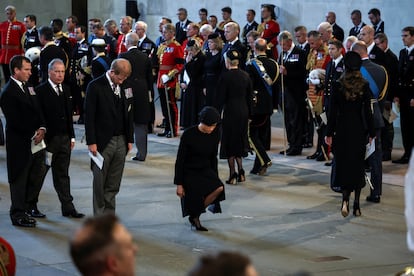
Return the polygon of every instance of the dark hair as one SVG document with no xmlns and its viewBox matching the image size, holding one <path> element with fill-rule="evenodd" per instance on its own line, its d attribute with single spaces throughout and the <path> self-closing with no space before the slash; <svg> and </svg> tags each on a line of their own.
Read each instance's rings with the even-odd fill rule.
<svg viewBox="0 0 414 276">
<path fill-rule="evenodd" d="M 361 19 L 361 11 L 357 9 L 355 11 L 354 9 L 351 13 L 351 15 L 357 14 L 355 15 L 358 15 Z"/>
<path fill-rule="evenodd" d="M 318 39 L 322 38 L 321 37 L 321 35 L 318 31 L 314 30 L 312 30 L 308 32 L 307 36 L 308 38 L 311 37 Z"/>
<path fill-rule="evenodd" d="M 43 26 L 38 29 L 39 36 L 43 36 L 45 40 L 50 41 L 54 40 L 53 39 L 53 35 L 54 35 L 52 28 L 48 26 Z"/>
<path fill-rule="evenodd" d="M 216 15 L 211 15 L 208 17 L 213 18 L 215 18 L 217 22 L 217 20 L 218 20 Z"/>
<path fill-rule="evenodd" d="M 246 10 L 249 12 L 251 12 L 255 17 L 256 13 L 255 10 L 251 9 Z"/>
<path fill-rule="evenodd" d="M 404 32 L 409 32 L 412 37 L 414 34 L 414 26 L 408 26 L 406 27 L 405 27 L 401 30 Z"/>
<path fill-rule="evenodd" d="M 184 8 L 180 8 L 179 7 L 178 12 L 184 12 L 186 16 L 188 14 L 187 11 L 188 10 Z"/>
<path fill-rule="evenodd" d="M 294 28 L 294 32 L 303 31 L 307 32 L 307 28 L 305 26 L 301 25 L 298 26 Z"/>
<path fill-rule="evenodd" d="M 79 22 L 77 16 L 73 15 L 71 15 L 66 18 L 69 19 L 69 18 L 72 19 L 72 24 L 73 22 L 76 26 Z"/>
<path fill-rule="evenodd" d="M 63 23 L 62 19 L 58 18 L 56 18 L 51 21 L 51 26 L 53 30 L 54 33 L 60 32 L 61 31 L 63 27 Z"/>
<path fill-rule="evenodd" d="M 26 17 L 30 19 L 30 20 L 35 22 L 36 23 L 37 23 L 37 19 L 35 15 L 31 14 L 29 14 L 24 17 Z"/>
<path fill-rule="evenodd" d="M 206 8 L 202 8 L 198 11 L 204 13 L 206 14 L 207 17 L 208 13 L 208 12 Z"/>
<path fill-rule="evenodd" d="M 381 15 L 380 10 L 376 8 L 373 8 L 369 10 L 368 15 L 371 14 L 373 14 L 375 16 L 379 16 Z"/>
<path fill-rule="evenodd" d="M 70 253 L 74 263 L 82 275 L 87 275 L 92 273 L 97 275 L 100 273 L 97 270 L 105 268 L 104 259 L 95 256 L 108 246 L 114 243 L 114 239 L 113 234 L 115 226 L 119 221 L 115 215 L 111 213 L 107 213 L 107 214 L 86 219 L 83 225 L 84 231 L 88 231 L 85 236 L 78 240 L 74 239 L 70 241 Z"/>
<path fill-rule="evenodd" d="M 241 276 L 246 275 L 246 269 L 251 263 L 250 259 L 246 256 L 239 253 L 233 252 L 224 251 L 219 253 L 216 255 L 210 255 L 202 256 L 197 264 L 188 275 L 191 276 L 208 276 L 212 275 L 217 276 Z"/>
<path fill-rule="evenodd" d="M 228 12 L 226 13 L 232 14 L 232 10 L 231 7 L 225 6 L 227 7 L 222 8 L 221 11 L 224 12 Z"/>
<path fill-rule="evenodd" d="M 26 61 L 27 63 L 31 63 L 30 59 L 26 58 L 25 56 L 19 55 L 14 55 L 10 61 L 9 66 L 9 67 L 11 74 L 14 75 L 14 69 L 22 69 L 23 65 L 23 61 Z"/>
<path fill-rule="evenodd" d="M 374 37 L 374 39 L 379 39 L 381 43 L 382 42 L 388 42 L 388 39 L 385 33 L 377 33 Z"/>
<path fill-rule="evenodd" d="M 328 41 L 328 45 L 330 44 L 335 46 L 335 47 L 339 49 L 343 48 L 343 46 L 342 42 L 337 39 L 331 39 Z"/>
<path fill-rule="evenodd" d="M 167 23 L 172 23 L 172 20 L 171 19 L 166 17 L 162 17 L 162 19 L 167 21 Z"/>
<path fill-rule="evenodd" d="M 339 82 L 341 85 L 342 90 L 345 96 L 346 100 L 350 101 L 354 101 L 362 96 L 364 92 L 364 88 L 367 84 L 367 81 L 363 77 L 360 71 L 360 69 L 362 62 L 360 55 L 357 52 L 350 51 L 345 54 L 344 59 L 345 70 L 339 79 Z"/>
<path fill-rule="evenodd" d="M 86 26 L 80 25 L 75 27 L 75 28 L 79 28 L 81 32 L 82 33 L 86 33 L 87 29 Z"/>
</svg>

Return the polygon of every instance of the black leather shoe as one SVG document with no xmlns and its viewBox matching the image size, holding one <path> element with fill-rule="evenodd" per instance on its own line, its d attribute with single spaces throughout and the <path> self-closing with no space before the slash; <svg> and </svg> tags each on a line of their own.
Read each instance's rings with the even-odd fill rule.
<svg viewBox="0 0 414 276">
<path fill-rule="evenodd" d="M 164 136 L 167 138 L 171 138 L 177 136 L 175 135 L 173 136 L 171 131 L 170 131 Z"/>
<path fill-rule="evenodd" d="M 301 150 L 296 150 L 292 149 L 292 150 L 287 152 L 286 155 L 289 156 L 294 156 L 301 155 L 302 151 L 301 153 Z"/>
<path fill-rule="evenodd" d="M 312 148 L 313 147 L 313 143 L 304 143 L 303 146 L 303 148 Z"/>
<path fill-rule="evenodd" d="M 391 153 L 383 153 L 382 157 L 382 161 L 390 161 L 391 159 Z"/>
<path fill-rule="evenodd" d="M 41 212 L 36 208 L 34 209 L 29 210 L 26 212 L 28 216 L 36 218 L 44 218 L 47 216 Z"/>
<path fill-rule="evenodd" d="M 139 158 L 135 156 L 130 159 L 133 161 L 139 161 L 143 162 L 146 160 L 144 159 L 139 159 Z"/>
<path fill-rule="evenodd" d="M 12 218 L 12 224 L 16 226 L 25 227 L 30 227 L 32 228 L 36 226 L 36 220 L 27 216 L 21 216 L 23 217 L 16 218 Z"/>
<path fill-rule="evenodd" d="M 166 124 L 165 123 L 162 123 L 155 126 L 158 128 L 165 128 Z"/>
<path fill-rule="evenodd" d="M 380 203 L 380 196 L 378 196 L 370 195 L 366 197 L 366 201 L 374 203 Z"/>
<path fill-rule="evenodd" d="M 408 164 L 409 162 L 409 158 L 405 156 L 401 157 L 400 159 L 396 160 L 392 160 L 392 163 L 397 164 Z"/>
<path fill-rule="evenodd" d="M 73 210 L 65 212 L 62 212 L 62 216 L 66 217 L 77 218 L 83 218 L 85 215 L 82 213 L 77 212 L 76 209 L 73 209 Z"/>
<path fill-rule="evenodd" d="M 290 152 L 294 149 L 288 148 L 286 151 L 286 155 L 290 154 L 288 153 Z M 285 153 L 285 151 L 283 150 L 279 152 L 280 154 L 284 155 Z"/>
<path fill-rule="evenodd" d="M 322 154 L 322 153 L 318 151 L 316 152 L 315 153 L 311 155 L 306 157 L 308 159 L 316 159 L 318 156 Z"/>
</svg>

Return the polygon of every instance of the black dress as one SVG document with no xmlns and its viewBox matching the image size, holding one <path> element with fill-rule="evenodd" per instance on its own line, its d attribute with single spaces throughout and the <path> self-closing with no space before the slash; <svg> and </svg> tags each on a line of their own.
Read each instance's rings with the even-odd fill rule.
<svg viewBox="0 0 414 276">
<path fill-rule="evenodd" d="M 223 110 L 222 127 L 222 132 L 220 152 L 220 159 L 227 159 L 230 157 L 246 157 L 249 149 L 248 138 L 248 123 L 250 100 L 252 93 L 252 84 L 249 75 L 245 72 L 239 69 L 232 69 L 222 73 L 217 90 L 220 100 L 220 106 Z"/>
<path fill-rule="evenodd" d="M 333 137 L 332 148 L 335 160 L 335 167 L 332 171 L 335 175 L 332 186 L 335 191 L 345 190 L 351 192 L 357 188 L 361 188 L 365 186 L 365 169 L 364 160 L 368 135 L 375 138 L 375 132 L 373 126 L 373 121 L 370 106 L 371 93 L 367 82 L 364 88 L 364 94 L 359 98 L 353 101 L 349 100 L 347 101 L 338 81 L 336 82 L 331 97 L 331 102 L 327 128 L 327 137 Z"/>
<path fill-rule="evenodd" d="M 184 71 L 187 72 L 190 81 L 187 85 L 187 89 L 183 90 L 181 96 L 181 120 L 180 125 L 185 128 L 192 126 L 198 123 L 198 114 L 204 106 L 205 102 L 205 98 L 203 92 L 203 70 L 205 59 L 205 55 L 200 51 L 190 62 L 186 63 L 183 72 L 181 76 L 181 81 L 183 82 Z"/>
<path fill-rule="evenodd" d="M 211 134 L 207 134 L 200 131 L 197 125 L 189 128 L 182 134 L 175 164 L 175 171 L 174 184 L 179 185 L 183 185 L 185 192 L 185 196 L 183 201 L 183 216 L 189 215 L 196 216 L 206 211 L 205 210 L 204 201 L 205 197 L 221 186 L 225 187 L 218 176 L 217 159 L 218 144 L 220 139 L 219 128 L 216 128 Z M 213 203 L 218 203 L 226 198 L 224 190 Z"/>
<path fill-rule="evenodd" d="M 212 106 L 218 108 L 217 87 L 221 69 L 221 51 L 214 55 L 209 51 L 206 55 L 206 59 L 204 65 L 204 86 L 206 89 L 206 106 Z"/>
</svg>

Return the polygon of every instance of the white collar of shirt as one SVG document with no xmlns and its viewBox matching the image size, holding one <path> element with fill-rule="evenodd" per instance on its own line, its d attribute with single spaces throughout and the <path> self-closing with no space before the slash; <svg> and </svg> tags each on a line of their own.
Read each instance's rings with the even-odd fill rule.
<svg viewBox="0 0 414 276">
<path fill-rule="evenodd" d="M 35 30 L 36 26 L 31 27 L 33 28 L 27 30 L 28 33 L 30 34 Z"/>
<path fill-rule="evenodd" d="M 362 27 L 363 23 L 363 22 L 361 21 L 359 25 L 355 26 L 355 28 L 356 26 L 359 31 Z"/>
<path fill-rule="evenodd" d="M 367 51 L 369 54 L 375 45 L 375 42 L 373 42 L 368 46 L 367 47 Z"/>
<path fill-rule="evenodd" d="M 106 77 L 108 80 L 112 91 L 113 86 L 115 85 L 115 91 L 113 91 L 115 95 L 118 95 L 116 96 L 120 97 L 120 89 L 119 85 L 116 85 L 113 83 L 111 79 L 108 70 L 106 73 Z"/>
<path fill-rule="evenodd" d="M 183 20 L 185 21 L 180 21 L 180 26 L 184 27 L 186 25 L 187 19 Z"/>
<path fill-rule="evenodd" d="M 335 68 L 337 66 L 340 61 L 341 61 L 343 57 L 342 54 L 340 56 L 335 59 L 334 58 Z"/>
<path fill-rule="evenodd" d="M 377 25 L 376 23 L 376 27 L 375 31 L 378 31 L 383 21 L 384 20 L 380 20 L 378 23 Z"/>
<path fill-rule="evenodd" d="M 48 81 L 52 88 L 53 88 L 57 95 L 59 95 L 58 89 L 58 85 L 60 84 L 56 84 L 49 79 L 48 80 Z M 61 83 L 60 85 L 62 90 L 63 92 L 63 88 Z"/>
<path fill-rule="evenodd" d="M 22 89 L 23 84 L 24 83 L 16 79 L 12 76 L 10 78 L 14 80 L 22 90 L 24 93 L 23 87 Z"/>
<path fill-rule="evenodd" d="M 131 46 L 128 48 L 128 52 L 129 51 L 133 49 L 137 49 L 137 46 Z"/>
<path fill-rule="evenodd" d="M 308 41 L 306 41 L 302 44 L 299 44 L 302 49 L 306 49 L 305 48 L 308 43 Z"/>
<path fill-rule="evenodd" d="M 408 53 L 409 55 L 414 48 L 414 44 L 409 47 L 406 47 L 407 51 L 408 49 Z"/>
<path fill-rule="evenodd" d="M 235 42 L 239 40 L 237 36 L 233 41 L 229 41 L 229 43 L 230 45 L 234 45 Z"/>
<path fill-rule="evenodd" d="M 114 84 L 111 79 L 108 70 L 106 73 L 106 77 L 110 85 L 111 88 L 111 90 Z"/>
<path fill-rule="evenodd" d="M 140 46 L 142 42 L 146 39 L 146 34 L 144 34 L 144 35 L 140 40 L 139 38 L 138 45 Z"/>
</svg>

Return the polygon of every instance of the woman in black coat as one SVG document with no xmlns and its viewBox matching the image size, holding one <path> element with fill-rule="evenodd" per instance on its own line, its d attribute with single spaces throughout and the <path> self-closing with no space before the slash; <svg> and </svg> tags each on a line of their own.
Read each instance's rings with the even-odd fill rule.
<svg viewBox="0 0 414 276">
<path fill-rule="evenodd" d="M 220 201 L 225 200 L 224 186 L 218 176 L 217 159 L 218 144 L 220 139 L 220 134 L 217 125 L 220 119 L 220 114 L 214 107 L 206 106 L 200 111 L 200 123 L 185 130 L 181 138 L 175 165 L 175 171 L 174 184 L 177 184 L 176 194 L 181 198 L 182 204 L 183 217 L 189 215 L 189 222 L 199 231 L 207 231 L 207 229 L 201 225 L 199 217 L 210 204 L 209 210 L 215 213 L 221 213 Z"/>
<path fill-rule="evenodd" d="M 341 213 L 345 218 L 349 213 L 349 201 L 350 195 L 354 190 L 355 194 L 353 208 L 353 212 L 354 216 L 361 216 L 359 201 L 361 190 L 365 185 L 365 168 L 364 163 L 367 140 L 369 134 L 369 144 L 375 136 L 372 113 L 370 108 L 371 102 L 371 93 L 368 82 L 363 78 L 359 70 L 362 62 L 360 56 L 354 52 L 349 52 L 344 56 L 345 71 L 338 81 L 335 83 L 333 92 L 331 96 L 330 109 L 325 140 L 328 145 L 332 145 L 335 167 L 333 165 L 332 174 L 335 174 L 333 186 L 340 187 L 342 194 L 342 200 Z"/>
</svg>

